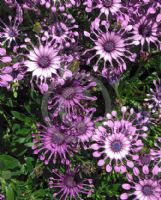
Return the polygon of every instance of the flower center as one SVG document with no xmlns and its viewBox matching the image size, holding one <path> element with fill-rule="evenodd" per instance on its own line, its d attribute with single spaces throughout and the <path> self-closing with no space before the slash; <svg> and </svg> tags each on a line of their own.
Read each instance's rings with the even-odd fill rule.
<svg viewBox="0 0 161 200">
<path fill-rule="evenodd" d="M 141 25 L 139 28 L 139 34 L 140 34 L 144 37 L 150 37 L 151 35 L 151 27 L 147 25 Z"/>
<path fill-rule="evenodd" d="M 103 45 L 105 46 L 103 46 L 105 51 L 109 53 L 113 51 L 114 51 L 115 47 L 115 43 L 112 41 L 108 41 Z"/>
<path fill-rule="evenodd" d="M 145 196 L 149 196 L 152 195 L 153 191 L 151 186 L 147 185 L 145 185 L 144 187 L 143 185 L 142 191 Z"/>
<path fill-rule="evenodd" d="M 113 0 L 102 0 L 102 3 L 104 7 L 109 8 L 112 6 L 113 2 Z"/>
<path fill-rule="evenodd" d="M 150 160 L 150 156 L 148 155 L 142 155 L 140 158 L 142 164 L 145 165 L 149 164 Z"/>
<path fill-rule="evenodd" d="M 86 132 L 87 128 L 86 124 L 83 122 L 81 122 L 77 124 L 77 130 L 79 134 L 84 134 Z"/>
<path fill-rule="evenodd" d="M 42 68 L 48 68 L 50 64 L 50 60 L 48 56 L 43 56 L 39 58 L 38 65 Z"/>
<path fill-rule="evenodd" d="M 63 28 L 59 25 L 60 26 L 56 26 L 55 31 L 55 35 L 58 36 L 62 36 L 64 33 L 65 32 Z"/>
<path fill-rule="evenodd" d="M 14 30 L 12 29 L 10 29 L 8 34 L 10 35 L 8 36 L 12 38 L 15 37 L 16 34 Z"/>
<path fill-rule="evenodd" d="M 52 134 L 52 139 L 51 137 L 52 143 L 59 145 L 62 145 L 64 143 L 65 139 L 64 135 L 59 132 L 56 132 Z"/>
<path fill-rule="evenodd" d="M 70 175 L 66 175 L 64 179 L 64 183 L 67 187 L 72 188 L 76 186 L 77 184 L 74 176 Z"/>
<path fill-rule="evenodd" d="M 64 89 L 62 93 L 62 95 L 65 99 L 70 100 L 74 98 L 72 97 L 74 97 L 76 92 L 74 88 L 70 87 L 68 87 Z"/>
<path fill-rule="evenodd" d="M 120 152 L 122 147 L 122 143 L 120 141 L 116 140 L 117 141 L 112 142 L 111 147 L 114 152 Z"/>
</svg>

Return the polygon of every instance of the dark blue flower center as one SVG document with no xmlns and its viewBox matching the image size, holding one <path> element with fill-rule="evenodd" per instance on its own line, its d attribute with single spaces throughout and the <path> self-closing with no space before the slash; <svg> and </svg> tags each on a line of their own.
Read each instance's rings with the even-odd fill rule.
<svg viewBox="0 0 161 200">
<path fill-rule="evenodd" d="M 65 32 L 63 28 L 59 25 L 60 26 L 56 26 L 55 30 L 55 34 L 58 36 L 62 36 L 64 33 Z"/>
<path fill-rule="evenodd" d="M 143 36 L 144 37 L 150 37 L 152 32 L 151 27 L 152 26 L 146 25 L 140 25 L 139 30 L 139 34 Z"/>
<path fill-rule="evenodd" d="M 67 100 L 69 100 L 73 99 L 76 93 L 75 89 L 71 87 L 69 87 L 65 88 L 62 92 L 62 96 Z"/>
<path fill-rule="evenodd" d="M 143 185 L 142 191 L 145 196 L 149 196 L 152 195 L 153 191 L 151 186 L 149 185 L 145 185 L 144 187 Z"/>
<path fill-rule="evenodd" d="M 104 7 L 109 8 L 112 6 L 113 2 L 113 0 L 102 0 L 102 3 Z"/>
<path fill-rule="evenodd" d="M 87 127 L 85 123 L 83 122 L 81 122 L 77 124 L 77 130 L 79 134 L 83 134 L 87 131 Z"/>
<path fill-rule="evenodd" d="M 109 53 L 115 50 L 115 43 L 112 41 L 106 41 L 103 47 L 104 47 L 104 50 Z"/>
<path fill-rule="evenodd" d="M 8 33 L 11 38 L 14 37 L 15 37 L 16 34 L 14 30 L 12 29 L 10 29 L 9 33 Z"/>
<path fill-rule="evenodd" d="M 64 183 L 67 187 L 72 188 L 76 186 L 77 185 L 74 175 L 66 175 L 64 178 Z"/>
<path fill-rule="evenodd" d="M 59 145 L 62 145 L 64 143 L 65 139 L 65 138 L 64 134 L 63 134 L 59 132 L 54 132 L 52 135 L 52 139 L 51 137 L 52 143 Z"/>
<path fill-rule="evenodd" d="M 40 57 L 38 61 L 38 65 L 42 68 L 48 68 L 51 62 L 48 56 L 44 56 Z"/>
<path fill-rule="evenodd" d="M 120 152 L 122 147 L 122 143 L 121 142 L 117 140 L 117 141 L 112 142 L 111 147 L 114 152 Z"/>
</svg>

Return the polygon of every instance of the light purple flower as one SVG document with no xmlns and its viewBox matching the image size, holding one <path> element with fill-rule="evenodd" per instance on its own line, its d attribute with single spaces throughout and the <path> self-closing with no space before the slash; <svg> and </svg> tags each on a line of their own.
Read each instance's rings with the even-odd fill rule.
<svg viewBox="0 0 161 200">
<path fill-rule="evenodd" d="M 76 115 L 79 113 L 86 112 L 86 108 L 90 108 L 86 106 L 88 100 L 89 102 L 97 100 L 95 96 L 90 96 L 90 89 L 95 86 L 96 86 L 96 82 L 94 82 L 92 77 L 87 73 L 85 71 L 79 72 L 73 73 L 72 77 L 66 79 L 64 84 L 62 85 L 58 85 L 52 92 L 49 99 L 49 107 L 48 105 L 49 110 L 51 110 L 53 114 L 52 113 L 53 118 L 57 117 L 60 113 L 64 113 L 70 117 L 78 116 Z M 87 93 L 88 91 L 89 95 Z M 82 102 L 84 101 L 85 103 Z"/>
<path fill-rule="evenodd" d="M 156 140 L 155 145 L 155 147 L 151 149 L 150 148 L 150 152 L 155 163 L 156 166 L 157 164 L 160 168 L 160 172 L 161 170 L 161 137 L 160 137 Z"/>
<path fill-rule="evenodd" d="M 87 64 L 91 64 L 92 60 L 97 59 L 97 61 L 94 65 L 94 70 L 97 71 L 100 64 L 100 62 L 103 68 L 102 71 L 105 71 L 107 66 L 109 65 L 114 67 L 115 66 L 119 66 L 121 71 L 122 70 L 126 69 L 126 64 L 127 60 L 134 61 L 135 61 L 136 55 L 136 54 L 131 53 L 130 48 L 132 47 L 133 43 L 132 39 L 129 35 L 132 29 L 132 26 L 127 26 L 126 29 L 122 29 L 116 30 L 117 29 L 109 30 L 109 26 L 106 21 L 103 21 L 102 24 L 103 25 L 105 29 L 103 30 L 97 25 L 93 26 L 95 27 L 92 31 L 91 33 L 84 31 L 84 35 L 92 40 L 94 44 L 92 48 L 85 51 L 84 54 L 91 52 L 91 57 L 87 60 Z M 97 23 L 102 23 L 98 21 Z"/>
<path fill-rule="evenodd" d="M 7 56 L 6 49 L 4 48 L 0 48 L 0 61 L 4 63 L 10 63 L 12 60 L 13 59 L 9 56 Z"/>
<path fill-rule="evenodd" d="M 117 116 L 117 112 L 113 111 L 111 114 L 107 114 L 107 120 L 103 121 L 103 126 L 99 126 L 96 130 L 94 136 L 92 137 L 93 141 L 93 143 L 91 147 L 94 151 L 93 156 L 96 157 L 100 158 L 98 162 L 98 166 L 101 166 L 106 165 L 106 170 L 107 172 L 111 172 L 113 168 L 117 172 L 121 172 L 119 171 L 126 172 L 126 171 L 127 166 L 133 169 L 134 165 L 134 161 L 133 160 L 136 154 L 142 149 L 143 145 L 142 139 L 147 136 L 146 135 L 147 127 L 143 126 L 144 125 L 139 124 L 138 119 L 140 115 L 140 113 L 135 113 L 133 109 L 131 109 L 128 112 L 126 107 L 122 107 L 121 110 L 122 114 L 122 118 L 121 119 Z"/>
<path fill-rule="evenodd" d="M 60 200 L 66 200 L 67 198 L 74 199 L 82 199 L 81 196 L 83 195 L 90 196 L 93 192 L 93 183 L 92 179 L 89 179 L 80 177 L 79 167 L 78 167 L 73 171 L 70 170 L 72 169 L 68 169 L 65 173 L 61 173 L 54 169 L 52 171 L 54 175 L 54 177 L 50 177 L 49 187 L 52 188 L 56 189 L 60 189 L 59 191 L 54 193 L 53 195 L 54 199 L 56 197 Z"/>
<path fill-rule="evenodd" d="M 134 37 L 133 35 L 134 42 L 139 42 L 141 44 L 142 52 L 146 44 L 147 46 L 148 44 L 148 50 L 150 51 L 151 44 L 155 45 L 155 46 L 159 51 L 161 48 L 161 44 L 159 40 L 160 34 L 161 36 L 159 29 L 159 24 L 153 16 L 152 18 L 149 14 L 148 16 L 144 15 L 144 16 L 137 17 L 136 21 L 134 20 L 135 21 L 133 27 L 133 31 Z"/>
<path fill-rule="evenodd" d="M 71 156 L 74 154 L 71 152 L 76 152 L 76 150 L 74 142 L 72 141 L 73 139 L 68 133 L 68 128 L 63 125 L 59 124 L 57 125 L 53 125 L 49 127 L 47 127 L 41 124 L 39 124 L 37 125 L 38 129 L 38 133 L 36 133 L 32 135 L 34 144 L 32 148 L 34 150 L 34 154 L 39 154 L 40 156 L 39 155 L 40 160 L 45 161 L 43 162 L 47 165 L 50 162 L 56 163 L 58 158 L 60 159 L 61 163 L 64 163 L 69 164 L 70 160 L 69 162 L 68 156 L 70 155 Z"/>
<path fill-rule="evenodd" d="M 121 193 L 120 199 L 123 200 L 133 199 L 134 200 L 159 200 L 161 197 L 161 186 L 159 181 L 159 177 L 153 176 L 152 174 L 151 176 L 147 175 L 142 176 L 140 175 L 136 176 L 132 176 L 129 174 L 127 175 L 128 181 L 129 182 L 124 184 L 123 183 L 122 188 L 128 191 L 122 194 Z"/>
<path fill-rule="evenodd" d="M 149 109 L 150 109 L 152 113 L 158 113 L 160 119 L 161 117 L 161 81 L 159 78 L 158 80 L 154 80 L 153 82 L 154 86 L 153 90 L 151 87 L 150 92 L 150 93 L 146 95 L 148 97 L 144 99 L 146 103 L 147 104 Z"/>
<path fill-rule="evenodd" d="M 5 198 L 5 197 L 1 192 L 0 194 L 0 200 L 4 200 Z"/>
<path fill-rule="evenodd" d="M 51 38 L 55 40 L 55 43 L 62 45 L 60 46 L 61 48 L 68 47 L 72 44 L 70 43 L 75 43 L 76 41 L 76 37 L 77 39 L 79 35 L 78 30 L 78 25 L 77 25 L 75 20 L 71 14 L 63 12 L 64 13 L 62 13 L 58 15 L 56 14 L 55 20 L 51 23 L 53 24 L 48 25 L 48 23 L 47 23 L 49 19 L 47 19 L 47 21 L 43 24 L 45 25 L 44 30 L 46 30 L 48 27 L 45 26 L 49 26 L 49 30 L 47 31 L 44 31 L 44 38 Z"/>
</svg>

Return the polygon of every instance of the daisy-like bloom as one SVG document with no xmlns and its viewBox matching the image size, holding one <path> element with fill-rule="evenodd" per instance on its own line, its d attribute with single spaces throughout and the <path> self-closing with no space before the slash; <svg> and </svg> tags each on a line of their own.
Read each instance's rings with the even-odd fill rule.
<svg viewBox="0 0 161 200">
<path fill-rule="evenodd" d="M 93 0 L 95 1 L 91 0 L 86 0 L 84 3 L 85 7 L 86 5 L 86 10 L 87 12 L 91 12 L 95 9 L 98 9 L 100 12 L 99 18 L 103 13 L 108 19 L 109 15 L 115 16 L 116 14 L 116 16 L 120 14 L 122 14 L 121 11 L 122 6 L 121 4 L 121 0 Z"/>
<path fill-rule="evenodd" d="M 3 26 L 0 26 L 0 36 L 2 40 L 3 40 L 1 45 L 4 45 L 6 42 L 9 49 L 10 48 L 12 43 L 15 43 L 16 45 L 16 39 L 18 38 L 19 34 L 19 25 L 20 25 L 19 21 L 17 21 L 16 17 L 15 19 L 12 23 L 12 18 L 13 17 L 9 16 L 9 25 L 5 24 L 1 19 L 0 22 Z"/>
<path fill-rule="evenodd" d="M 63 46 L 67 47 L 70 46 L 71 43 L 75 43 L 77 41 L 75 40 L 79 35 L 77 29 L 78 29 L 78 25 L 77 25 L 75 20 L 71 14 L 69 14 L 62 12 L 64 13 L 55 14 L 56 16 L 56 18 L 54 22 L 50 25 L 50 29 L 49 31 L 45 31 L 45 37 L 52 37 L 55 41 L 55 43 L 61 44 L 63 49 L 64 48 Z M 45 24 L 46 26 L 46 23 Z"/>
<path fill-rule="evenodd" d="M 79 143 L 82 142 L 84 147 L 85 143 L 90 141 L 92 136 L 93 136 L 95 128 L 94 122 L 92 120 L 92 118 L 91 120 L 93 114 L 95 110 L 91 110 L 91 112 L 89 111 L 87 111 L 85 116 L 81 115 L 79 117 L 79 115 L 71 121 L 71 128 L 72 126 L 70 134 L 71 135 L 77 139 L 75 140 Z"/>
<path fill-rule="evenodd" d="M 5 198 L 6 197 L 2 194 L 0 194 L 0 200 L 4 200 Z"/>
<path fill-rule="evenodd" d="M 120 199 L 123 200 L 133 199 L 134 200 L 159 200 L 161 197 L 161 187 L 159 179 L 159 177 L 152 175 L 142 175 L 132 176 L 129 174 L 127 175 L 128 181 L 129 182 L 124 184 L 123 183 L 122 188 L 128 191 L 122 194 L 121 193 Z"/>
<path fill-rule="evenodd" d="M 93 59 L 97 60 L 96 64 L 94 66 L 94 70 L 97 71 L 99 64 L 103 65 L 103 72 L 106 68 L 106 65 L 109 64 L 112 66 L 119 66 L 121 70 L 127 69 L 126 68 L 126 59 L 131 61 L 135 61 L 136 56 L 137 55 L 130 52 L 130 47 L 133 46 L 133 42 L 131 37 L 129 35 L 130 32 L 131 34 L 132 26 L 127 26 L 125 30 L 121 29 L 117 30 L 113 29 L 113 31 L 108 30 L 108 26 L 106 21 L 105 23 L 104 20 L 102 23 L 107 31 L 101 30 L 96 23 L 95 28 L 96 26 L 95 30 L 93 29 L 92 33 L 85 31 L 84 30 L 84 35 L 92 40 L 94 44 L 93 48 L 87 50 L 83 53 L 85 54 L 92 51 L 92 56 L 87 60 L 87 64 L 90 64 Z"/>
<path fill-rule="evenodd" d="M 38 129 L 38 133 L 32 135 L 34 144 L 32 148 L 34 150 L 34 154 L 39 154 L 40 156 L 39 155 L 40 160 L 45 161 L 43 162 L 47 165 L 50 161 L 54 163 L 55 164 L 58 158 L 62 161 L 60 162 L 63 163 L 69 164 L 69 161 L 67 157 L 68 153 L 71 157 L 74 150 L 76 153 L 75 146 L 75 145 L 72 140 L 74 139 L 66 132 L 70 131 L 68 128 L 62 125 L 61 124 L 48 127 L 42 126 L 44 125 L 40 124 L 37 125 Z"/>
<path fill-rule="evenodd" d="M 145 131 L 147 131 L 147 127 L 144 126 L 138 123 L 138 117 L 141 113 L 135 113 L 133 109 L 131 109 L 128 113 L 126 107 L 122 107 L 121 111 L 122 113 L 122 117 L 120 120 L 119 118 L 116 111 L 113 111 L 111 114 L 107 114 L 107 120 L 103 122 L 103 126 L 99 126 L 92 138 L 93 142 L 94 143 L 90 146 L 94 151 L 93 156 L 98 158 L 101 157 L 99 161 L 98 162 L 98 166 L 101 166 L 106 165 L 106 171 L 109 172 L 113 169 L 117 172 L 123 171 L 121 172 L 126 172 L 126 168 L 127 166 L 131 168 L 135 167 L 134 166 L 134 162 L 133 161 L 136 154 L 142 149 L 143 145 L 142 140 L 146 135 Z"/>
<path fill-rule="evenodd" d="M 82 199 L 82 195 L 90 196 L 93 192 L 93 181 L 92 179 L 82 178 L 80 175 L 80 171 L 78 166 L 74 171 L 68 168 L 65 173 L 61 173 L 54 169 L 52 171 L 54 175 L 54 177 L 50 177 L 49 186 L 52 190 L 52 188 L 56 189 L 60 189 L 59 191 L 54 193 L 53 195 L 54 199 L 56 197 L 60 200 L 65 200 L 69 198 L 72 200 L 73 199 Z"/>
<path fill-rule="evenodd" d="M 33 43 L 28 43 L 32 46 L 32 50 L 28 49 L 29 53 L 28 55 L 24 55 L 28 58 L 24 60 L 24 66 L 26 66 L 28 72 L 32 72 L 32 77 L 36 79 L 36 83 L 40 89 L 42 86 L 42 91 L 46 91 L 48 90 L 48 86 L 47 81 L 51 81 L 55 77 L 59 77 L 58 71 L 61 67 L 61 65 L 63 61 L 61 57 L 59 55 L 59 49 L 57 46 L 57 44 L 53 44 L 53 42 L 46 42 L 46 44 L 41 43 L 40 39 L 39 42 L 39 46 L 35 46 L 31 44 Z"/>
<path fill-rule="evenodd" d="M 133 38 L 135 42 L 139 42 L 141 45 L 142 52 L 146 44 L 148 47 L 149 52 L 150 50 L 151 44 L 155 45 L 158 51 L 159 49 L 160 51 L 161 44 L 159 40 L 160 34 L 161 36 L 159 29 L 159 25 L 156 20 L 156 19 L 150 16 L 151 15 L 147 16 L 145 15 L 141 17 L 135 21 L 135 22 L 133 26 L 133 34 L 134 34 Z"/>
<path fill-rule="evenodd" d="M 159 166 L 160 168 L 160 172 L 161 170 L 161 137 L 159 137 L 155 143 L 155 147 L 150 150 L 150 152 L 155 162 L 155 164 Z"/>
<path fill-rule="evenodd" d="M 137 176 L 140 172 L 140 171 L 144 173 L 145 174 L 149 174 L 150 170 L 151 169 L 152 169 L 152 173 L 155 175 L 157 175 L 159 171 L 159 167 L 160 166 L 156 165 L 155 161 L 154 163 L 155 159 L 152 155 L 151 153 L 147 154 L 145 153 L 143 153 L 139 155 L 135 155 L 134 160 L 136 161 L 135 163 L 135 167 L 133 169 L 134 174 Z M 140 169 L 141 167 L 141 171 Z"/>
<path fill-rule="evenodd" d="M 77 116 L 78 112 L 86 111 L 87 106 L 86 107 L 85 103 L 87 104 L 87 101 L 95 101 L 97 97 L 88 95 L 87 93 L 90 93 L 90 89 L 95 86 L 96 86 L 96 82 L 94 82 L 92 78 L 89 74 L 84 71 L 80 72 L 77 72 L 73 73 L 72 77 L 66 79 L 64 84 L 62 85 L 58 85 L 55 89 L 54 87 L 54 91 L 51 91 L 51 94 L 49 98 L 49 102 L 48 106 L 49 110 L 51 110 L 53 114 L 52 113 L 53 118 L 57 117 L 59 114 L 65 112 L 65 114 L 71 117 Z"/>
<path fill-rule="evenodd" d="M 153 82 L 154 86 L 153 90 L 151 87 L 150 92 L 151 93 L 147 94 L 147 98 L 144 99 L 144 100 L 148 106 L 148 107 L 151 111 L 153 113 L 158 113 L 160 119 L 161 117 L 161 81 L 159 78 L 158 80 L 154 80 Z"/>
</svg>

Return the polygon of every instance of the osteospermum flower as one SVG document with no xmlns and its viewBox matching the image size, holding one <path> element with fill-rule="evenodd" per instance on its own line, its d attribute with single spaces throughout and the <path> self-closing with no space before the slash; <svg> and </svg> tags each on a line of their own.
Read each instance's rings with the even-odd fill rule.
<svg viewBox="0 0 161 200">
<path fill-rule="evenodd" d="M 10 83 L 13 81 L 13 77 L 10 75 L 11 71 L 10 68 L 6 67 L 5 67 L 1 69 L 0 72 L 0 87 L 4 87 L 9 88 L 10 87 Z"/>
<path fill-rule="evenodd" d="M 71 121 L 71 128 L 72 126 L 70 134 L 71 135 L 75 138 L 76 138 L 77 142 L 82 142 L 83 144 L 90 141 L 92 136 L 93 136 L 95 128 L 94 122 L 92 120 L 92 118 L 91 120 L 93 114 L 95 110 L 92 110 L 92 112 L 89 112 L 87 111 L 85 116 L 81 115 L 80 116 L 78 115 L 75 119 Z"/>
<path fill-rule="evenodd" d="M 83 72 L 79 72 L 73 73 L 72 77 L 66 79 L 64 84 L 62 85 L 58 85 L 52 92 L 51 90 L 51 95 L 49 99 L 49 107 L 48 105 L 49 110 L 51 110 L 53 114 L 52 113 L 53 118 L 57 117 L 60 113 L 64 112 L 70 117 L 72 117 L 77 116 L 78 112 L 86 111 L 86 107 L 84 103 L 83 105 L 83 101 L 93 101 L 97 99 L 95 98 L 97 97 L 88 95 L 87 92 L 89 92 L 92 87 L 96 86 L 96 82 L 94 82 L 91 76 L 82 71 Z"/>
<path fill-rule="evenodd" d="M 158 165 L 154 162 L 155 160 L 155 159 L 152 155 L 151 153 L 147 154 L 145 153 L 141 153 L 143 154 L 137 155 L 134 157 L 135 163 L 135 168 L 134 166 L 133 171 L 136 176 L 142 172 L 145 174 L 149 174 L 151 168 L 153 174 L 156 175 L 158 174 L 159 170 L 159 169 Z"/>
<path fill-rule="evenodd" d="M 152 113 L 154 113 L 158 112 L 160 118 L 161 116 L 161 81 L 159 78 L 158 80 L 154 80 L 153 82 L 154 86 L 153 90 L 151 87 L 150 92 L 151 93 L 147 94 L 147 98 L 144 99 L 146 103 L 147 104 L 149 109 L 150 109 Z"/>
<path fill-rule="evenodd" d="M 134 41 L 138 41 L 141 45 L 142 51 L 146 44 L 147 46 L 148 44 L 148 50 L 150 51 L 151 44 L 153 44 L 158 48 L 156 49 L 160 50 L 161 42 L 160 44 L 159 38 L 160 36 L 159 25 L 156 21 L 156 19 L 151 17 L 149 14 L 149 16 L 145 16 L 145 15 L 143 16 L 138 18 L 135 22 L 133 26 L 133 32 L 134 36 L 133 37 Z"/>
<path fill-rule="evenodd" d="M 0 35 L 3 41 L 2 40 L 2 45 L 5 45 L 3 44 L 8 43 L 7 47 L 8 45 L 9 49 L 10 47 L 13 42 L 16 43 L 16 40 L 19 34 L 19 22 L 17 22 L 16 18 L 13 23 L 12 25 L 12 18 L 10 15 L 9 20 L 10 24 L 9 25 L 5 24 L 1 19 L 0 22 L 3 26 L 0 26 Z"/>
<path fill-rule="evenodd" d="M 63 61 L 61 57 L 59 55 L 59 49 L 56 44 L 51 43 L 53 42 L 47 42 L 46 44 L 42 44 L 39 40 L 40 43 L 39 46 L 35 46 L 30 43 L 33 49 L 31 50 L 27 49 L 29 52 L 29 54 L 25 56 L 28 58 L 25 60 L 24 64 L 27 68 L 28 73 L 29 72 L 32 72 L 32 77 L 36 79 L 36 83 L 40 89 L 41 87 L 43 92 L 48 90 L 48 86 L 47 81 L 50 81 L 56 77 L 59 77 L 58 70 L 59 69 L 63 69 L 61 66 L 61 65 Z"/>
<path fill-rule="evenodd" d="M 108 18 L 109 15 L 113 15 L 111 16 L 122 14 L 121 11 L 122 6 L 121 4 L 121 0 L 100 0 L 96 1 L 90 0 L 86 0 L 84 3 L 84 4 L 86 7 L 86 11 L 89 12 L 93 11 L 95 9 L 99 10 L 100 13 L 99 18 L 103 13 Z"/>
<path fill-rule="evenodd" d="M 5 198 L 5 197 L 1 192 L 0 196 L 0 200 L 4 200 Z"/>
<path fill-rule="evenodd" d="M 159 177 L 146 175 L 142 176 L 140 175 L 136 176 L 132 176 L 128 174 L 127 176 L 128 180 L 128 183 L 123 184 L 122 187 L 123 189 L 127 190 L 127 192 L 122 194 L 120 197 L 121 200 L 126 200 L 130 199 L 139 200 L 159 200 L 161 197 L 161 186 L 159 181 Z"/>
<path fill-rule="evenodd" d="M 45 161 L 43 162 L 47 165 L 50 161 L 54 163 L 56 163 L 56 162 L 58 158 L 62 161 L 60 162 L 63 163 L 69 164 L 69 160 L 68 160 L 67 156 L 69 153 L 71 157 L 74 150 L 76 153 L 75 146 L 75 145 L 72 140 L 74 139 L 67 133 L 68 129 L 68 128 L 60 124 L 58 125 L 47 127 L 46 127 L 41 124 L 39 124 L 37 125 L 38 129 L 38 133 L 32 135 L 33 137 L 33 142 L 34 144 L 32 148 L 34 150 L 34 154 L 39 154 L 40 156 L 39 155 L 40 160 Z"/>
<path fill-rule="evenodd" d="M 161 137 L 159 137 L 155 143 L 155 147 L 150 150 L 150 152 L 155 162 L 155 165 L 158 165 L 160 168 L 160 172 L 161 170 Z"/>
<path fill-rule="evenodd" d="M 117 116 L 117 112 L 113 110 L 112 114 L 107 114 L 107 120 L 103 122 L 104 126 L 99 126 L 96 130 L 94 136 L 92 137 L 93 141 L 93 143 L 91 147 L 94 151 L 93 156 L 101 159 L 98 162 L 98 166 L 101 166 L 106 165 L 106 171 L 109 172 L 113 169 L 117 172 L 121 172 L 119 171 L 125 172 L 127 166 L 133 169 L 134 165 L 134 164 L 133 160 L 136 154 L 137 153 L 141 150 L 143 146 L 142 139 L 146 136 L 145 131 L 147 131 L 147 127 L 144 126 L 138 123 L 138 116 L 141 114 L 134 113 L 134 109 L 130 109 L 130 112 L 127 112 L 127 108 L 123 106 L 121 110 L 122 114 L 122 118 L 120 120 Z"/>
<path fill-rule="evenodd" d="M 7 56 L 6 49 L 4 48 L 0 48 L 0 61 L 3 63 L 10 63 L 12 60 L 13 59 L 9 56 Z"/>
<path fill-rule="evenodd" d="M 109 31 L 107 27 L 108 27 L 107 23 L 102 22 L 106 30 L 107 31 L 103 31 L 99 28 L 97 24 L 94 26 L 98 28 L 96 28 L 90 33 L 86 31 L 84 31 L 84 35 L 92 40 L 94 44 L 92 48 L 85 51 L 84 54 L 88 52 L 93 52 L 91 57 L 87 60 L 87 64 L 90 64 L 92 60 L 97 59 L 97 61 L 94 65 L 94 70 L 97 71 L 99 64 L 103 65 L 103 70 L 101 71 L 105 71 L 106 69 L 107 64 L 109 64 L 112 66 L 119 66 L 121 70 L 126 69 L 126 60 L 134 61 L 137 55 L 130 52 L 130 48 L 133 44 L 132 38 L 127 34 L 132 30 L 132 26 L 127 26 L 125 30 L 121 29 L 117 31 L 116 30 L 110 31 Z"/>
<path fill-rule="evenodd" d="M 64 12 L 59 14 L 54 14 L 56 15 L 55 19 L 51 25 L 50 26 L 49 31 L 45 31 L 44 36 L 48 38 L 51 37 L 55 40 L 55 43 L 62 45 L 62 48 L 70 46 L 71 43 L 75 43 L 76 40 L 75 40 L 79 35 L 77 29 L 78 29 L 78 25 L 77 25 L 75 20 L 71 14 L 68 14 Z M 49 20 L 48 18 L 47 21 Z M 45 24 L 46 26 L 46 23 Z"/>
<path fill-rule="evenodd" d="M 80 177 L 79 171 L 79 167 L 77 167 L 74 171 L 74 172 L 69 169 L 63 174 L 56 171 L 55 169 L 51 171 L 54 173 L 55 179 L 54 177 L 50 177 L 49 187 L 52 188 L 56 189 L 60 189 L 60 191 L 54 193 L 53 195 L 54 199 L 56 197 L 60 200 L 66 200 L 67 198 L 74 199 L 82 199 L 81 196 L 84 195 L 89 196 L 92 194 L 93 190 L 93 183 L 92 179 L 89 179 Z"/>
</svg>

